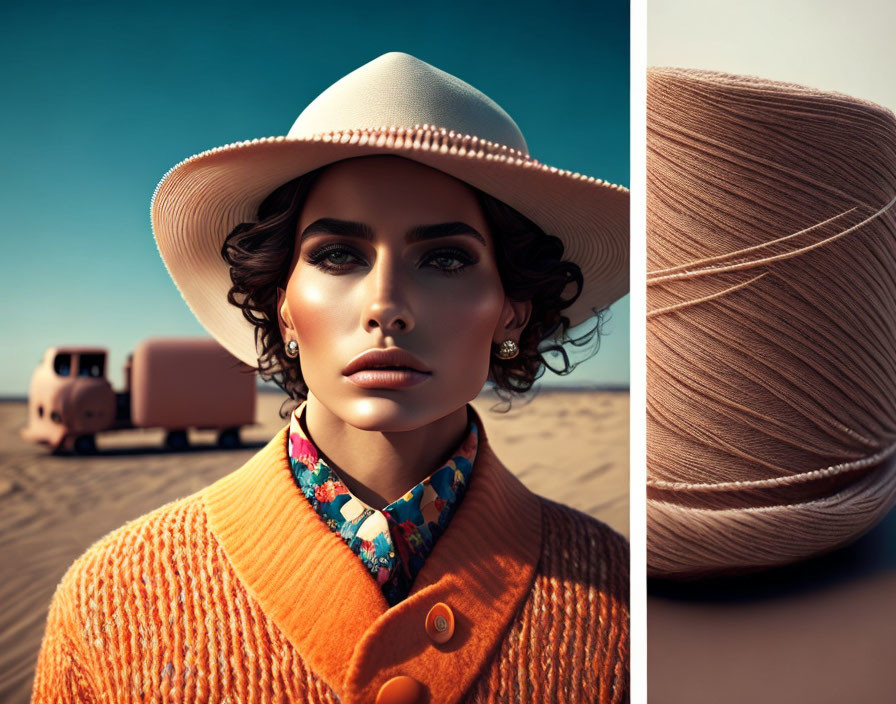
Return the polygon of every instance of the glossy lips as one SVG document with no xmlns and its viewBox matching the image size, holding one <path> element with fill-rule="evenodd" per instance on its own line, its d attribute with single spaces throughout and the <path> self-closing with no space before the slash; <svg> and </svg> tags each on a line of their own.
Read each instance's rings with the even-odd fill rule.
<svg viewBox="0 0 896 704">
<path fill-rule="evenodd" d="M 361 387 L 370 389 L 403 388 L 416 385 L 428 379 L 432 374 L 422 362 L 408 352 L 399 348 L 369 349 L 351 360 L 342 373 L 355 384 Z"/>
</svg>

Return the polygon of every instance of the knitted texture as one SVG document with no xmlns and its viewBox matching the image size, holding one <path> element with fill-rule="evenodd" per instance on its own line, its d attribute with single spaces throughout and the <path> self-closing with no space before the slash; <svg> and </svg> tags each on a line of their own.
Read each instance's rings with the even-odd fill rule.
<svg viewBox="0 0 896 704">
<path fill-rule="evenodd" d="M 260 601 L 269 597 L 244 582 L 209 522 L 208 490 L 174 501 L 116 530 L 97 542 L 68 569 L 53 597 L 37 665 L 32 702 L 358 702 L 373 701 L 381 678 L 393 675 L 391 669 L 365 657 L 365 639 L 352 643 L 339 633 L 328 645 L 327 667 L 312 666 L 313 648 L 298 649 L 304 630 L 285 632 Z M 429 680 L 429 702 L 623 702 L 628 696 L 628 544 L 602 522 L 537 496 L 535 522 L 540 524 L 540 543 L 533 555 L 534 571 L 506 626 L 481 648 L 478 640 L 488 639 L 490 609 L 475 610 L 475 592 L 467 599 L 448 600 L 458 619 L 453 646 L 432 646 L 423 631 L 420 601 L 449 577 L 433 578 L 432 561 L 452 562 L 450 536 L 479 518 L 463 507 L 424 569 L 408 601 L 382 612 L 366 633 L 376 640 L 370 649 L 374 656 L 393 659 L 398 672 L 412 667 L 421 650 L 448 666 L 406 670 Z M 310 605 L 321 615 L 335 609 L 348 627 L 363 618 L 364 604 L 382 596 L 354 554 L 314 517 L 319 528 L 334 541 L 334 568 L 349 572 L 371 590 L 354 604 L 338 600 Z M 335 674 L 350 659 L 353 665 L 344 676 L 323 678 L 321 668 Z M 490 587 L 498 615 L 505 600 L 500 590 Z M 387 629 L 409 613 L 414 618 L 399 631 Z M 307 592 L 290 596 L 300 612 Z M 270 580 L 276 581 L 281 565 L 268 564 Z M 491 484 L 479 482 L 479 492 L 489 493 Z M 486 461 L 482 465 L 485 477 L 491 470 Z M 471 490 L 468 501 L 479 501 Z"/>
<path fill-rule="evenodd" d="M 32 702 L 130 702 L 134 701 L 235 702 L 339 702 L 337 695 L 310 668 L 239 582 L 219 544 L 208 530 L 200 502 L 194 497 L 175 502 L 123 527 L 95 545 L 68 569 L 54 596 L 37 665 Z M 564 506 L 542 500 L 545 533 L 540 564 L 532 590 L 496 653 L 463 701 L 472 702 L 623 702 L 628 683 L 627 543 L 603 524 Z"/>
</svg>

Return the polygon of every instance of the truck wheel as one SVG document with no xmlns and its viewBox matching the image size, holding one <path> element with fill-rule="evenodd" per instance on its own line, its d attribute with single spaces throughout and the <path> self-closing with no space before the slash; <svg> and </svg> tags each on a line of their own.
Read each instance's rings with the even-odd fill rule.
<svg viewBox="0 0 896 704">
<path fill-rule="evenodd" d="M 76 454 L 94 454 L 97 450 L 95 440 L 95 436 L 92 434 L 79 435 L 74 441 L 73 447 Z"/>
<path fill-rule="evenodd" d="M 165 440 L 165 447 L 170 450 L 177 451 L 181 451 L 187 449 L 189 446 L 189 440 L 187 431 L 183 430 L 172 430 L 167 433 Z"/>
<path fill-rule="evenodd" d="M 239 433 L 239 428 L 229 428 L 221 431 L 218 436 L 217 443 L 220 448 L 227 449 L 237 449 L 241 444 Z"/>
</svg>

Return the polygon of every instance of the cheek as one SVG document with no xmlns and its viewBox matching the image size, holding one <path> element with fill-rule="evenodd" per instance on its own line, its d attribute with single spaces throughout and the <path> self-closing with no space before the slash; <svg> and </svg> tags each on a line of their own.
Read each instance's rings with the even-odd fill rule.
<svg viewBox="0 0 896 704">
<path fill-rule="evenodd" d="M 348 305 L 333 305 L 333 300 L 346 300 L 337 291 L 333 291 L 327 278 L 307 274 L 303 276 L 299 275 L 293 277 L 288 284 L 286 295 L 298 338 L 302 360 L 306 359 L 317 350 L 330 350 L 334 335 L 344 328 L 348 319 Z"/>
<path fill-rule="evenodd" d="M 435 322 L 438 335 L 455 351 L 460 350 L 465 358 L 487 356 L 504 306 L 504 293 L 500 285 L 489 284 L 484 286 L 472 286 L 455 291 L 452 295 L 441 297 L 434 302 L 435 310 L 430 317 Z"/>
</svg>

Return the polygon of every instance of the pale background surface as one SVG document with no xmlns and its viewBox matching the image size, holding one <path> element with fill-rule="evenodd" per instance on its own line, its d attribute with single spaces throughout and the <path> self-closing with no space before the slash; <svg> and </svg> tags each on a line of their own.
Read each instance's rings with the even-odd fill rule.
<svg viewBox="0 0 896 704">
<path fill-rule="evenodd" d="M 648 66 L 669 66 L 710 69 L 751 75 L 847 93 L 896 110 L 896 3 L 886 0 L 788 0 L 784 2 L 765 0 L 737 3 L 724 0 L 648 0 Z"/>
<path fill-rule="evenodd" d="M 705 584 L 675 585 L 653 583 L 648 586 L 648 687 L 650 704 L 766 703 L 893 702 L 896 693 L 896 511 L 852 547 L 813 561 L 756 577 Z M 649 0 L 648 5 L 648 66 L 671 66 L 709 69 L 757 76 L 842 92 L 896 109 L 896 2 L 797 0 L 740 3 L 703 0 Z"/>
</svg>

